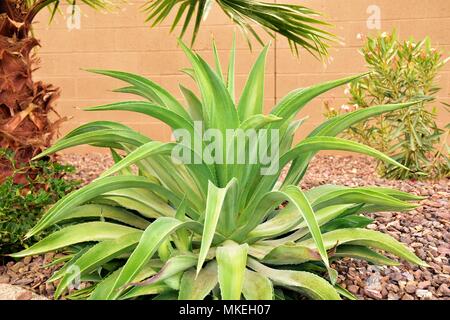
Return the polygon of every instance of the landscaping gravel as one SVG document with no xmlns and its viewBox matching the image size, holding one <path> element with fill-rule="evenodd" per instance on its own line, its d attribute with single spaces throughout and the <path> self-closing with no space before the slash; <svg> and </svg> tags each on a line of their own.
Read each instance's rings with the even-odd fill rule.
<svg viewBox="0 0 450 320">
<path fill-rule="evenodd" d="M 381 179 L 376 174 L 376 165 L 372 159 L 359 157 L 327 156 L 321 156 L 314 159 L 302 184 L 305 189 L 324 184 L 334 184 L 350 186 L 384 186 L 391 187 L 428 198 L 421 201 L 419 207 L 414 210 L 403 212 L 387 212 L 367 215 L 376 220 L 368 228 L 387 233 L 412 248 L 418 256 L 429 264 L 430 268 L 417 267 L 405 262 L 400 267 L 380 267 L 372 266 L 365 262 L 349 258 L 338 262 L 336 267 L 340 275 L 338 280 L 341 285 L 362 299 L 420 300 L 433 299 L 441 299 L 450 300 L 450 267 L 449 263 L 450 255 L 450 210 L 449 206 L 450 192 L 450 180 L 446 179 L 438 181 L 400 181 Z"/>
<path fill-rule="evenodd" d="M 399 267 L 376 267 L 361 261 L 349 258 L 337 262 L 335 267 L 340 273 L 338 283 L 361 299 L 421 300 L 438 299 L 450 300 L 450 210 L 448 201 L 450 197 L 450 179 L 436 181 L 394 181 L 379 178 L 376 174 L 376 164 L 373 160 L 363 157 L 337 156 L 318 156 L 312 162 L 308 172 L 301 185 L 305 189 L 324 184 L 334 184 L 350 186 L 388 186 L 418 195 L 426 197 L 415 210 L 404 212 L 393 212 L 369 214 L 375 221 L 368 228 L 387 233 L 412 248 L 418 256 L 429 264 L 430 268 L 417 267 L 405 262 Z M 0 266 L 0 283 L 11 283 L 30 288 L 35 292 L 51 297 L 54 291 L 54 286 L 44 282 L 59 266 L 41 269 L 45 259 L 50 261 L 53 256 L 48 255 L 22 259 L 16 263 L 10 262 L 5 266 Z M 100 154 L 78 155 L 70 154 L 61 156 L 61 161 L 72 164 L 78 169 L 72 178 L 81 179 L 86 183 L 94 179 L 103 171 L 113 163 L 109 156 Z"/>
</svg>

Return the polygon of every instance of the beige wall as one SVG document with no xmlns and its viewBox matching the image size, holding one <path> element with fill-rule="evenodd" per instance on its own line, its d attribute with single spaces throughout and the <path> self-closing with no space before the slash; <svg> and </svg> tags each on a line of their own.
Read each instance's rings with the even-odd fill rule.
<svg viewBox="0 0 450 320">
<path fill-rule="evenodd" d="M 178 83 L 191 84 L 188 78 L 180 73 L 179 69 L 188 65 L 183 54 L 176 44 L 177 29 L 174 34 L 169 35 L 169 21 L 164 22 L 162 26 L 152 29 L 144 24 L 145 15 L 139 9 L 144 0 L 129 0 L 131 5 L 124 6 L 122 10 L 112 14 L 97 13 L 85 8 L 81 21 L 81 29 L 69 31 L 62 16 L 58 17 L 51 25 L 47 24 L 48 13 L 44 12 L 37 18 L 36 33 L 43 47 L 39 50 L 42 65 L 36 77 L 62 87 L 62 95 L 58 103 L 58 110 L 61 114 L 72 118 L 61 129 L 62 134 L 88 121 L 107 119 L 122 122 L 156 139 L 168 140 L 170 136 L 168 128 L 153 120 L 138 114 L 118 112 L 96 113 L 81 111 L 80 107 L 113 102 L 126 97 L 108 91 L 121 86 L 120 82 L 85 72 L 80 68 L 104 68 L 128 71 L 142 74 L 161 84 L 179 98 Z M 369 15 L 366 11 L 370 5 L 378 5 L 381 10 L 381 31 L 389 31 L 395 27 L 403 39 L 411 35 L 419 39 L 430 34 L 435 45 L 445 51 L 447 56 L 450 52 L 450 0 L 312 0 L 294 1 L 286 0 L 292 3 L 300 3 L 323 12 L 327 20 L 335 25 L 334 32 L 345 41 L 331 50 L 332 62 L 326 66 L 303 52 L 299 60 L 292 55 L 286 41 L 278 38 L 271 48 L 268 58 L 266 72 L 266 110 L 287 93 L 296 88 L 364 71 L 364 61 L 357 51 L 364 42 L 357 38 L 357 34 L 370 35 L 366 22 Z M 211 62 L 211 36 L 214 35 L 221 56 L 226 59 L 235 28 L 216 5 L 201 29 L 195 48 Z M 332 100 L 337 107 L 346 101 L 342 87 L 321 97 L 304 109 L 299 117 L 309 115 L 310 119 L 305 127 L 308 131 L 322 120 L 323 100 Z M 237 70 L 238 87 L 242 87 L 250 68 L 260 48 L 255 42 L 253 54 L 238 32 Z M 440 100 L 450 103 L 450 62 L 441 73 L 440 82 L 442 89 L 439 95 Z M 438 121 L 442 124 L 450 120 L 449 112 L 442 110 Z M 88 151 L 85 147 L 75 151 Z"/>
</svg>

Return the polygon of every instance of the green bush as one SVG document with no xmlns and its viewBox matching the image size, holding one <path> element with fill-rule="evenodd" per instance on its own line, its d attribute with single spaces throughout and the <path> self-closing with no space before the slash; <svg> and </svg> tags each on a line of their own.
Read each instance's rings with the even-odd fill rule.
<svg viewBox="0 0 450 320">
<path fill-rule="evenodd" d="M 391 35 L 383 34 L 375 38 L 368 38 L 365 46 L 361 51 L 371 73 L 366 77 L 351 83 L 347 90 L 350 95 L 348 104 L 344 105 L 338 110 L 327 104 L 326 117 L 332 117 L 356 109 L 369 108 L 379 104 L 398 103 L 410 101 L 414 99 L 423 99 L 422 102 L 400 110 L 375 117 L 352 126 L 342 134 L 350 139 L 366 144 L 389 155 L 394 159 L 410 169 L 409 170 L 380 161 L 379 170 L 380 174 L 388 178 L 401 179 L 436 178 L 448 176 L 450 172 L 449 150 L 446 143 L 447 139 L 443 136 L 444 130 L 439 128 L 436 123 L 437 112 L 435 107 L 429 106 L 440 89 L 435 82 L 438 72 L 449 59 L 444 60 L 442 53 L 432 47 L 430 39 L 427 38 L 416 44 L 413 39 L 401 43 L 395 32 Z"/>
<path fill-rule="evenodd" d="M 51 205 L 55 203 L 65 195 L 74 190 L 77 184 L 75 181 L 71 181 L 64 179 L 64 175 L 73 171 L 73 167 L 59 164 L 55 162 L 45 161 L 35 161 L 29 164 L 19 166 L 15 163 L 11 152 L 4 149 L 0 149 L 0 159 L 4 159 L 10 163 L 16 169 L 11 176 L 7 178 L 0 186 L 0 254 L 12 253 L 27 247 L 41 239 L 43 234 L 25 240 L 24 237 L 27 231 L 31 229 L 42 216 L 46 209 Z M 14 180 L 24 172 L 26 172 L 28 176 L 22 176 L 19 182 Z"/>
<path fill-rule="evenodd" d="M 54 296 L 59 297 L 77 277 L 92 281 L 93 285 L 74 294 L 72 298 L 107 299 L 156 298 L 161 299 L 276 299 L 290 298 L 299 293 L 315 299 L 338 299 L 342 296 L 352 298 L 351 294 L 336 285 L 337 272 L 332 267 L 331 261 L 345 257 L 364 259 L 376 264 L 397 265 L 396 261 L 375 250 L 382 250 L 415 264 L 427 266 L 405 246 L 388 235 L 365 228 L 372 220 L 361 215 L 366 212 L 407 210 L 417 206 L 409 202 L 420 198 L 394 189 L 375 187 L 349 188 L 327 184 L 304 192 L 298 185 L 313 155 L 321 150 L 341 150 L 358 152 L 402 166 L 380 152 L 364 145 L 333 137 L 351 125 L 382 113 L 409 107 L 412 103 L 380 106 L 362 110 L 331 119 L 320 125 L 301 142 L 292 146 L 295 132 L 303 122 L 293 119 L 309 101 L 323 93 L 362 77 L 358 75 L 293 91 L 278 103 L 269 114 L 263 114 L 265 62 L 267 47 L 263 50 L 252 69 L 239 101 L 235 102 L 234 49 L 225 76 L 217 56 L 214 68 L 210 67 L 201 57 L 180 43 L 192 66 L 186 73 L 194 79 L 201 96 L 180 85 L 187 108 L 160 86 L 146 78 L 124 72 L 100 70 L 92 71 L 127 82 L 127 86 L 116 91 L 136 95 L 147 101 L 127 101 L 91 108 L 87 110 L 127 110 L 157 118 L 170 126 L 177 135 L 177 142 L 165 143 L 153 140 L 119 123 L 104 121 L 88 123 L 74 130 L 39 156 L 44 156 L 72 146 L 87 144 L 111 149 L 116 163 L 92 183 L 66 196 L 53 206 L 27 235 L 31 237 L 57 224 L 71 221 L 71 225 L 55 232 L 31 247 L 12 256 L 17 257 L 32 255 L 76 245 L 75 251 L 62 268 L 49 280 L 60 280 Z M 273 157 L 269 167 L 274 172 L 262 172 L 265 162 L 237 161 L 238 149 L 234 142 L 240 143 L 247 156 L 257 152 L 278 151 L 280 156 Z M 186 137 L 199 135 L 198 123 L 215 134 L 215 139 L 233 143 L 213 149 L 204 139 L 198 144 Z M 239 135 L 237 129 L 267 132 L 268 144 L 258 143 Z M 278 181 L 283 168 L 291 164 L 284 182 Z M 179 161 L 189 156 L 196 161 Z M 221 153 L 224 161 L 217 160 Z M 138 171 L 129 168 L 135 165 Z"/>
</svg>

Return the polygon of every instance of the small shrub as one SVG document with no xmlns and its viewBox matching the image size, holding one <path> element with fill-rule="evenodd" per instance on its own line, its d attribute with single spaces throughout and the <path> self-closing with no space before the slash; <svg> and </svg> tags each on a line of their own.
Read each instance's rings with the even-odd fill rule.
<svg viewBox="0 0 450 320">
<path fill-rule="evenodd" d="M 423 101 L 407 108 L 384 114 L 369 120 L 361 122 L 351 127 L 342 134 L 348 138 L 366 144 L 387 154 L 410 169 L 409 171 L 397 166 L 393 166 L 385 162 L 379 162 L 379 172 L 383 177 L 398 179 L 437 178 L 449 175 L 450 169 L 446 141 L 443 137 L 444 130 L 440 129 L 436 123 L 437 112 L 436 107 L 430 105 L 439 89 L 436 84 L 437 73 L 447 61 L 443 59 L 442 53 L 432 47 L 428 37 L 416 44 L 413 39 L 401 43 L 395 32 L 390 35 L 383 34 L 375 38 L 368 38 L 367 43 L 361 51 L 371 73 L 368 77 L 359 79 L 348 86 L 346 92 L 350 96 L 348 104 L 344 105 L 339 109 L 335 109 L 327 103 L 325 114 L 328 118 L 357 109 L 368 108 L 376 105 L 401 103 L 417 99 L 423 99 Z"/>
<path fill-rule="evenodd" d="M 73 172 L 73 167 L 59 164 L 55 162 L 45 161 L 35 161 L 25 165 L 17 165 L 14 161 L 12 153 L 4 149 L 0 149 L 0 157 L 10 163 L 15 168 L 12 175 L 6 178 L 0 186 L 0 254 L 11 253 L 29 246 L 42 238 L 43 234 L 24 240 L 24 236 L 27 231 L 33 227 L 48 207 L 56 202 L 67 193 L 75 189 L 77 182 L 68 180 L 63 177 L 68 173 Z M 27 176 L 22 176 L 22 172 L 27 172 Z M 16 179 L 19 175 L 21 179 Z"/>
</svg>

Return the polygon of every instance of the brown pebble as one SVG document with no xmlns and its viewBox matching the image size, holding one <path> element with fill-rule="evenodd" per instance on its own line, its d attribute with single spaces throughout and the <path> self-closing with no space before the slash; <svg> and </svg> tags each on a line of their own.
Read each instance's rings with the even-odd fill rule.
<svg viewBox="0 0 450 320">
<path fill-rule="evenodd" d="M 32 296 L 32 292 L 28 291 L 24 291 L 20 293 L 14 298 L 17 300 L 31 300 Z"/>
<path fill-rule="evenodd" d="M 10 279 L 11 278 L 7 275 L 0 275 L 0 284 L 5 284 L 9 283 Z"/>
<path fill-rule="evenodd" d="M 365 289 L 364 292 L 367 296 L 373 299 L 378 300 L 382 299 L 382 295 L 381 292 L 375 290 L 369 289 Z"/>
<path fill-rule="evenodd" d="M 388 300 L 399 300 L 400 298 L 397 294 L 393 293 L 389 292 L 391 293 L 388 293 Z"/>
<path fill-rule="evenodd" d="M 357 294 L 359 290 L 359 286 L 353 285 L 351 285 L 347 288 L 351 293 L 356 294 Z"/>
<path fill-rule="evenodd" d="M 32 261 L 32 257 L 30 256 L 28 256 L 23 259 L 24 264 L 26 264 L 26 265 L 30 263 Z"/>
<path fill-rule="evenodd" d="M 450 265 L 444 265 L 443 268 L 443 273 L 450 274 Z"/>
<path fill-rule="evenodd" d="M 450 289 L 449 289 L 447 284 L 443 283 L 438 289 L 438 293 L 439 293 L 445 296 L 450 296 Z"/>
<path fill-rule="evenodd" d="M 404 289 L 407 293 L 411 294 L 415 293 L 416 289 L 416 283 L 412 281 L 411 281 L 407 283 Z"/>
<path fill-rule="evenodd" d="M 403 278 L 403 275 L 399 272 L 394 272 L 396 273 L 392 273 L 390 276 L 390 279 L 398 282 L 399 281 Z"/>
<path fill-rule="evenodd" d="M 420 289 L 424 289 L 430 286 L 431 284 L 431 282 L 427 280 L 428 281 L 423 281 L 418 283 L 417 287 Z"/>
<path fill-rule="evenodd" d="M 414 300 L 414 297 L 406 293 L 402 296 L 401 300 Z"/>
</svg>

